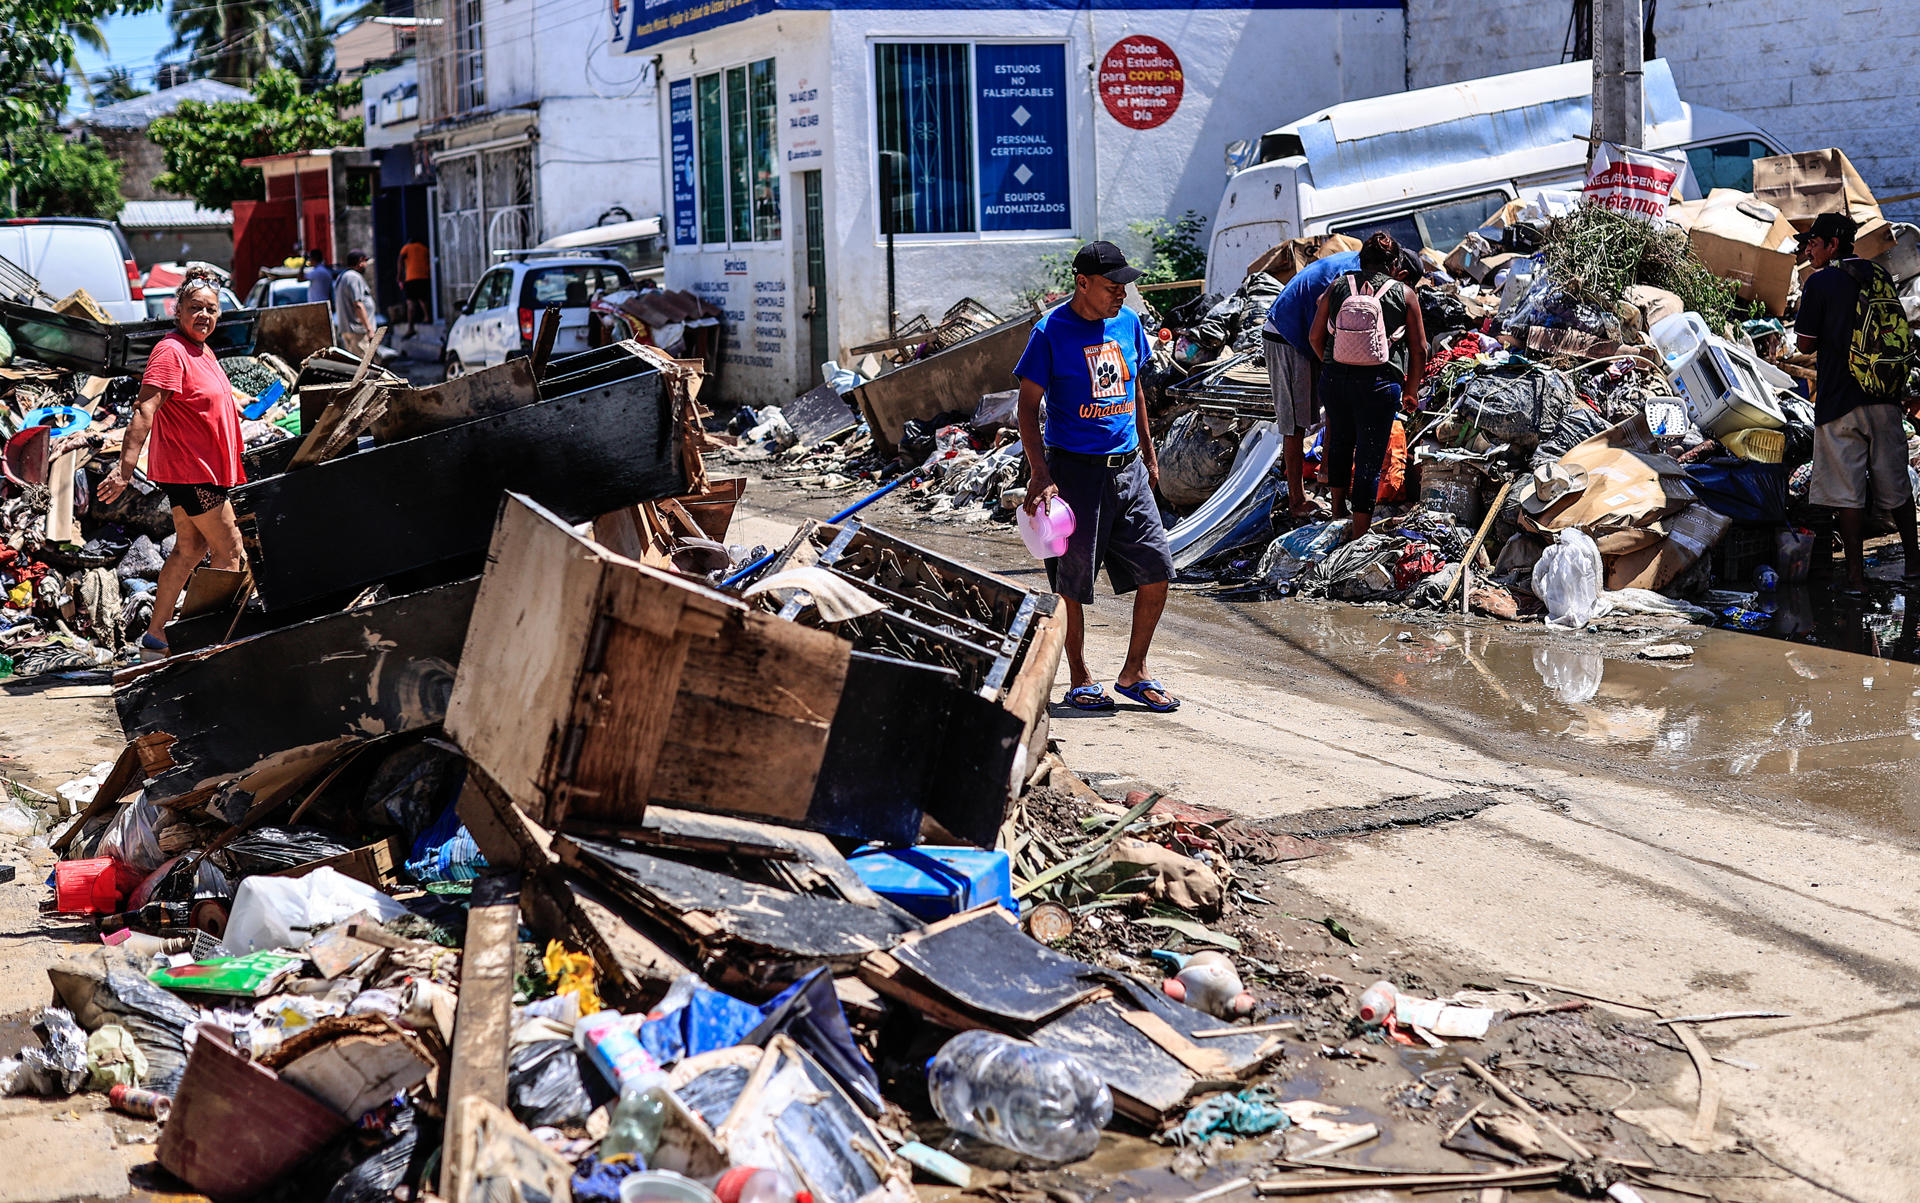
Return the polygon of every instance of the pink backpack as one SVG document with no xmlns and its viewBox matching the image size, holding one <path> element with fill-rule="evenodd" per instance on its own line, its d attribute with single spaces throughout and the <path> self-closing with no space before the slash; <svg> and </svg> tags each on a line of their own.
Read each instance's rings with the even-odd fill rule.
<svg viewBox="0 0 1920 1203">
<path fill-rule="evenodd" d="M 1386 329 L 1386 321 L 1380 300 L 1356 273 L 1347 273 L 1351 293 L 1340 304 L 1329 323 L 1333 339 L 1331 355 L 1333 362 L 1351 366 L 1379 366 L 1388 362 L 1391 340 L 1400 337 L 1403 331 L 1397 331 L 1390 338 Z"/>
</svg>

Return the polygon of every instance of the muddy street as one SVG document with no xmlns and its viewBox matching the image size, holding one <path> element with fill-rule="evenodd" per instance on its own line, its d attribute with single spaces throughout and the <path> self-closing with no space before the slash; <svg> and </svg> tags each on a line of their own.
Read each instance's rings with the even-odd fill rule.
<svg viewBox="0 0 1920 1203">
<path fill-rule="evenodd" d="M 1680 1014 L 1767 1008 L 1792 1019 L 1712 1024 L 1702 1039 L 1738 1065 L 1720 1072 L 1734 1127 L 1781 1162 L 1860 1199 L 1907 1200 L 1920 1169 L 1903 1118 L 1920 1112 L 1920 1088 L 1900 1069 L 1918 1050 L 1909 1015 L 1920 999 L 1920 934 L 1910 758 L 1920 680 L 1910 664 L 1704 628 L 1575 634 L 1321 602 L 1230 603 L 1176 588 L 1149 667 L 1186 700 L 1173 716 L 1124 705 L 1104 716 L 1052 707 L 1052 731 L 1065 761 L 1111 796 L 1133 785 L 1303 828 L 1334 807 L 1378 813 L 1380 831 L 1338 841 L 1338 853 L 1285 866 L 1286 882 L 1317 897 L 1370 948 L 1418 948 L 1467 980 L 1535 977 Z M 1040 571 L 1007 527 L 929 523 L 890 497 L 869 520 L 1022 578 Z M 792 523 L 844 503 L 757 480 L 732 537 L 772 545 Z M 1097 674 L 1116 670 L 1124 643 L 1126 610 L 1104 596 L 1089 613 L 1089 656 Z M 1679 640 L 1695 649 L 1681 665 L 1638 659 L 1639 648 Z M 1464 793 L 1493 800 L 1465 818 L 1419 821 Z M 1731 1197 L 1809 1199 L 1821 1193 L 1798 1179 Z M 1692 1098 L 1691 1080 L 1674 1083 L 1676 1097 Z"/>
</svg>

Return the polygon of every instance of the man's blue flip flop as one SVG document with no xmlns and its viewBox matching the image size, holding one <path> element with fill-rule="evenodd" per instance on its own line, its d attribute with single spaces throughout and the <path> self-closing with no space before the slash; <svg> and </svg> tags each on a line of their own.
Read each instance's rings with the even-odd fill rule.
<svg viewBox="0 0 1920 1203">
<path fill-rule="evenodd" d="M 1115 691 L 1155 712 L 1164 713 L 1177 710 L 1181 703 L 1156 680 L 1144 679 L 1131 685 L 1115 684 Z M 1157 703 L 1148 696 L 1151 690 L 1167 700 Z"/>
<path fill-rule="evenodd" d="M 1114 708 L 1115 704 L 1111 698 L 1107 696 L 1099 684 L 1089 684 L 1070 689 L 1064 699 L 1067 703 L 1080 710 L 1105 710 Z"/>
</svg>

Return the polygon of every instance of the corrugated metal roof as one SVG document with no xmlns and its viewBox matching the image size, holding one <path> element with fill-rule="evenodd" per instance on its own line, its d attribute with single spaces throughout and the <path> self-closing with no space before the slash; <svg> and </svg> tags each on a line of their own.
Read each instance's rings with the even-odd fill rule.
<svg viewBox="0 0 1920 1203">
<path fill-rule="evenodd" d="M 231 210 L 213 210 L 200 207 L 190 200 L 143 200 L 127 202 L 117 220 L 122 229 L 166 229 L 230 227 L 234 222 Z"/>
<path fill-rule="evenodd" d="M 157 92 L 95 109 L 78 117 L 81 124 L 98 128 L 145 129 L 153 120 L 171 113 L 184 101 L 211 103 L 250 101 L 253 95 L 246 90 L 213 80 L 200 79 Z"/>
</svg>

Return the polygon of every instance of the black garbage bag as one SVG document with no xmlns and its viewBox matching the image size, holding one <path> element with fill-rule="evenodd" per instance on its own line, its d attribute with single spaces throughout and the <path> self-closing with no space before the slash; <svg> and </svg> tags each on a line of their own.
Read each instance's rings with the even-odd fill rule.
<svg viewBox="0 0 1920 1203">
<path fill-rule="evenodd" d="M 1574 404 L 1567 409 L 1553 428 L 1543 432 L 1532 459 L 1533 464 L 1555 462 L 1575 445 L 1597 435 L 1604 433 L 1614 425 L 1596 410 L 1584 404 Z"/>
<path fill-rule="evenodd" d="M 1456 387 L 1457 411 L 1462 420 L 1480 429 L 1495 441 L 1514 444 L 1516 448 L 1530 451 L 1546 436 L 1557 430 L 1568 411 L 1578 405 L 1577 394 L 1570 379 L 1563 373 L 1537 365 L 1516 365 L 1479 370 Z"/>
<path fill-rule="evenodd" d="M 334 1184 L 332 1189 L 325 1197 L 325 1203 L 386 1203 L 393 1198 L 395 1189 L 407 1183 L 419 1144 L 418 1121 L 413 1107 L 407 1105 L 397 1110 L 388 1124 L 382 1141 L 369 1152 L 365 1148 L 364 1139 L 344 1147 L 345 1152 L 362 1156 Z"/>
<path fill-rule="evenodd" d="M 1217 351 L 1231 340 L 1239 328 L 1247 302 L 1244 295 L 1237 293 L 1220 301 L 1209 310 L 1203 320 L 1194 326 L 1191 332 L 1192 338 L 1210 351 Z"/>
<path fill-rule="evenodd" d="M 1277 278 L 1267 273 L 1261 272 L 1248 277 L 1238 293 L 1244 299 L 1238 326 L 1231 339 L 1235 351 L 1253 351 L 1262 349 L 1262 329 L 1267 315 L 1283 286 Z"/>
<path fill-rule="evenodd" d="M 1190 300 L 1168 311 L 1165 317 L 1167 325 L 1175 329 L 1187 329 L 1203 321 L 1209 312 L 1225 298 L 1225 293 L 1207 293 Z"/>
<path fill-rule="evenodd" d="M 111 1022 L 126 1029 L 147 1059 L 150 1073 L 140 1085 L 171 1096 L 177 1088 L 186 1065 L 185 1031 L 200 1017 L 192 1007 L 136 973 L 68 961 L 47 970 L 57 995 L 83 1029 L 91 1033 Z"/>
<path fill-rule="evenodd" d="M 916 419 L 906 421 L 898 446 L 900 456 L 914 465 L 923 464 L 935 449 L 935 426 L 931 423 Z"/>
<path fill-rule="evenodd" d="M 1795 421 L 1789 421 L 1784 431 L 1786 441 L 1783 462 L 1790 469 L 1812 460 L 1815 430 L 1812 424 Z"/>
<path fill-rule="evenodd" d="M 582 1058 L 576 1046 L 569 1040 L 549 1040 L 522 1045 L 514 1050 L 509 1062 L 509 1104 L 514 1116 L 529 1127 L 554 1126 L 584 1119 L 596 1106 L 586 1084 Z"/>
<path fill-rule="evenodd" d="M 353 850 L 325 832 L 310 828 L 261 827 L 229 843 L 209 856 L 234 882 L 252 875 L 269 874 L 347 853 Z"/>
<path fill-rule="evenodd" d="M 1425 330 L 1429 338 L 1442 332 L 1472 327 L 1478 325 L 1469 315 L 1463 302 L 1457 295 L 1430 288 L 1423 288 L 1418 291 Z"/>
</svg>

